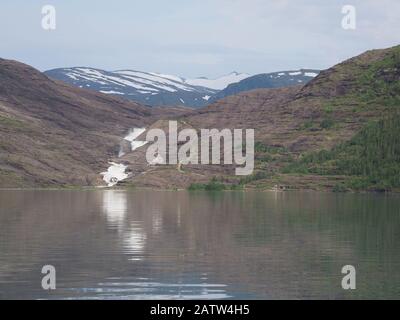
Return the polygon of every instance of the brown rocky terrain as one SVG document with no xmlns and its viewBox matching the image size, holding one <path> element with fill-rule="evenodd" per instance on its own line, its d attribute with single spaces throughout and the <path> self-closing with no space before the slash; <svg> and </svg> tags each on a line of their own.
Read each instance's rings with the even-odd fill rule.
<svg viewBox="0 0 400 320">
<path fill-rule="evenodd" d="M 352 138 L 369 121 L 379 119 L 393 111 L 388 105 L 388 98 L 397 97 L 399 93 L 393 85 L 400 82 L 400 66 L 393 68 L 393 63 L 397 63 L 399 47 L 369 51 L 357 57 L 352 58 L 324 71 L 307 85 L 303 86 L 275 89 L 263 89 L 250 91 L 222 99 L 194 113 L 181 116 L 179 120 L 188 127 L 203 128 L 255 129 L 256 149 L 256 169 L 267 174 L 267 179 L 249 179 L 248 185 L 262 185 L 269 187 L 278 184 L 299 188 L 328 189 L 347 177 L 341 176 L 324 177 L 315 175 L 304 176 L 279 174 L 279 171 L 289 163 L 308 153 L 324 149 L 328 150 L 337 145 Z M 220 176 L 222 182 L 232 182 L 231 171 L 223 167 L 211 173 L 199 166 L 185 166 L 186 179 L 181 178 L 181 186 L 187 186 L 190 181 L 201 182 L 215 175 Z M 170 177 L 183 175 L 182 171 L 178 173 L 165 172 L 160 169 L 152 169 L 152 178 L 160 181 L 164 175 Z M 133 178 L 133 183 L 144 184 L 141 179 Z M 197 179 L 193 179 L 193 173 L 198 173 Z"/>
<path fill-rule="evenodd" d="M 400 82 L 399 47 L 389 49 L 369 51 L 326 70 L 305 86 L 250 91 L 222 99 L 205 108 L 195 111 L 182 108 L 151 108 L 90 91 L 79 89 L 51 80 L 31 67 L 12 61 L 0 60 L 0 187 L 58 186 L 75 185 L 103 185 L 99 172 L 105 171 L 108 161 L 112 160 L 127 165 L 130 177 L 119 185 L 125 186 L 142 186 L 162 188 L 185 188 L 194 183 L 206 183 L 216 176 L 223 183 L 267 187 L 278 184 L 302 188 L 329 188 L 344 176 L 323 177 L 315 175 L 288 175 L 281 172 L 282 168 L 311 152 L 330 148 L 350 139 L 368 122 L 389 114 L 399 95 L 398 86 Z M 133 127 L 168 129 L 168 120 L 177 120 L 180 128 L 208 129 L 255 129 L 256 151 L 256 170 L 253 176 L 247 178 L 233 177 L 233 166 L 187 165 L 161 165 L 149 166 L 145 159 L 146 146 L 117 158 L 123 136 Z M 145 132 L 137 139 L 145 140 Z"/>
<path fill-rule="evenodd" d="M 341 141 L 349 139 L 366 121 L 380 116 L 386 107 L 377 103 L 367 108 L 362 108 L 365 104 L 354 93 L 363 93 L 364 88 L 361 83 L 361 77 L 373 63 L 382 61 L 393 53 L 394 48 L 380 50 L 373 50 L 348 60 L 322 72 L 315 78 L 303 87 L 299 86 L 279 89 L 264 89 L 249 91 L 218 101 L 212 105 L 199 111 L 193 115 L 185 116 L 185 120 L 193 126 L 209 128 L 254 128 L 256 132 L 256 139 L 268 145 L 275 146 L 282 146 L 294 152 L 303 152 L 318 148 L 329 148 Z M 335 121 L 336 127 L 326 131 L 320 124 L 325 118 L 330 118 Z M 392 72 L 382 76 L 388 81 L 399 81 L 399 75 Z M 371 81 L 365 86 L 372 85 Z"/>
<path fill-rule="evenodd" d="M 144 125 L 153 121 L 154 112 L 150 108 L 87 90 L 78 89 L 62 83 L 51 80 L 37 70 L 18 62 L 0 59 L 0 187 L 66 186 L 71 185 L 96 185 L 102 182 L 99 174 L 107 165 L 107 160 L 117 152 L 120 139 L 131 127 Z"/>
</svg>

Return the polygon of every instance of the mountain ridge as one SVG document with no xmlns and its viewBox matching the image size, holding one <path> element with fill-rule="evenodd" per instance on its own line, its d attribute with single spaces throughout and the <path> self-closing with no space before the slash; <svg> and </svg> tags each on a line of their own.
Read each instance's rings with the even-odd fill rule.
<svg viewBox="0 0 400 320">
<path fill-rule="evenodd" d="M 351 181 L 363 181 L 363 188 L 371 190 L 400 186 L 400 170 L 397 166 L 399 138 L 396 129 L 398 122 L 378 122 L 396 115 L 400 107 L 400 45 L 392 48 L 369 51 L 325 70 L 306 84 L 281 88 L 251 90 L 223 98 L 201 109 L 169 108 L 154 108 L 84 89 L 76 88 L 57 80 L 52 80 L 31 67 L 15 62 L 0 60 L 0 186 L 28 187 L 35 186 L 104 185 L 99 173 L 106 170 L 108 161 L 120 161 L 127 169 L 128 178 L 122 182 L 121 186 L 141 186 L 163 188 L 187 188 L 194 183 L 251 188 L 272 189 L 278 186 L 297 189 L 340 190 L 344 187 L 357 185 Z M 180 128 L 255 129 L 255 170 L 252 175 L 242 178 L 232 175 L 232 166 L 185 165 L 173 166 L 149 166 L 145 160 L 145 147 L 131 148 L 119 158 L 121 141 L 131 128 L 168 128 L 168 120 L 176 120 Z M 375 152 L 375 150 L 387 152 L 384 170 L 371 170 L 385 157 L 361 156 L 351 164 L 358 170 L 345 171 L 342 164 L 356 154 Z M 383 149 L 381 136 L 391 139 Z M 370 141 L 374 141 L 373 148 L 369 149 Z"/>
<path fill-rule="evenodd" d="M 43 72 L 51 78 L 59 80 L 81 88 L 85 88 L 108 94 L 115 95 L 144 104 L 152 106 L 180 106 L 198 108 L 206 106 L 217 100 L 227 96 L 254 89 L 283 87 L 306 83 L 318 74 L 319 70 L 309 69 L 304 69 L 289 71 L 283 71 L 254 75 L 247 74 L 234 71 L 226 75 L 213 79 L 204 77 L 190 78 L 151 72 L 147 72 L 125 69 L 113 71 L 106 71 L 98 68 L 81 67 L 59 68 Z"/>
<path fill-rule="evenodd" d="M 25 64 L 11 60 L 0 59 L 0 187 L 11 187 L 89 185 L 98 185 L 102 182 L 98 172 L 106 168 L 108 159 L 117 152 L 120 137 L 133 126 L 140 126 L 152 121 L 154 110 L 136 103 L 88 90 L 83 90 L 49 78 L 37 70 Z"/>
<path fill-rule="evenodd" d="M 281 71 L 257 74 L 246 78 L 236 83 L 229 84 L 226 88 L 213 95 L 209 101 L 213 102 L 223 98 L 243 92 L 257 89 L 270 88 L 278 88 L 306 84 L 319 74 L 320 70 L 310 69 L 298 69 L 300 70 Z"/>
<path fill-rule="evenodd" d="M 294 86 L 283 88 L 251 90 L 221 99 L 189 115 L 184 115 L 179 118 L 180 123 L 193 128 L 238 129 L 255 128 L 255 170 L 252 175 L 242 178 L 235 177 L 223 168 L 216 168 L 208 181 L 193 184 L 193 188 L 227 188 L 288 189 L 341 190 L 400 191 L 400 168 L 396 161 L 400 158 L 398 130 L 400 103 L 400 46 L 390 48 L 368 51 L 325 70 L 304 86 Z M 140 177 L 133 177 L 124 183 L 152 186 L 158 186 L 163 177 L 175 177 L 172 172 L 166 173 L 159 169 L 146 175 L 146 182 Z M 191 165 L 181 166 L 179 176 L 185 171 L 188 177 L 200 175 L 211 168 L 199 168 Z M 173 180 L 166 179 L 163 183 L 169 183 L 171 188 L 180 186 L 171 184 Z M 386 148 L 383 136 L 389 138 Z M 188 187 L 191 183 L 186 180 L 184 186 Z M 348 170 L 344 170 L 346 163 L 350 164 Z M 382 150 L 382 154 L 373 154 Z"/>
<path fill-rule="evenodd" d="M 197 78 L 191 79 L 158 73 L 124 69 L 113 71 L 108 71 L 96 68 L 82 67 L 74 67 L 70 68 L 61 68 L 49 70 L 43 73 L 54 79 L 60 80 L 75 86 L 89 89 L 107 94 L 119 95 L 129 100 L 153 106 L 181 106 L 200 107 L 208 104 L 208 99 L 218 91 L 216 88 L 223 87 L 233 82 L 238 81 L 248 76 L 244 74 L 231 74 L 215 79 L 205 79 Z"/>
</svg>

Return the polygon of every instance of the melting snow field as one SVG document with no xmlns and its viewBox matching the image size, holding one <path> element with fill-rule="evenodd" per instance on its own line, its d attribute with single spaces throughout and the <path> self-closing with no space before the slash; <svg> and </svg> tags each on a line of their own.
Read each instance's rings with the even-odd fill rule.
<svg viewBox="0 0 400 320">
<path fill-rule="evenodd" d="M 113 162 L 109 162 L 110 166 L 106 172 L 102 172 L 101 175 L 103 175 L 103 179 L 110 188 L 115 185 L 120 181 L 124 180 L 130 176 L 126 173 L 127 165 L 120 164 Z M 128 135 L 123 138 L 131 143 L 131 152 L 143 146 L 149 142 L 147 141 L 136 141 L 137 138 L 146 131 L 146 128 L 133 128 Z M 120 152 L 119 157 L 125 154 Z"/>
<path fill-rule="evenodd" d="M 110 166 L 106 172 L 101 173 L 102 176 L 103 174 L 103 179 L 107 184 L 110 188 L 111 187 L 115 185 L 120 181 L 124 180 L 129 176 L 126 172 L 127 166 L 126 166 L 122 164 L 118 164 L 114 162 L 109 162 Z"/>
<path fill-rule="evenodd" d="M 229 74 L 215 79 L 202 78 L 190 79 L 185 79 L 184 82 L 190 85 L 199 86 L 205 87 L 217 90 L 222 90 L 226 88 L 229 84 L 236 83 L 244 79 L 249 77 L 251 75 L 242 73 L 233 72 Z"/>
<path fill-rule="evenodd" d="M 305 76 L 311 77 L 315 77 L 319 75 L 318 74 L 314 72 L 307 72 L 306 71 Z"/>
<path fill-rule="evenodd" d="M 100 90 L 101 93 L 108 94 L 114 94 L 125 95 L 125 93 L 120 92 L 111 90 L 109 91 Z"/>
</svg>

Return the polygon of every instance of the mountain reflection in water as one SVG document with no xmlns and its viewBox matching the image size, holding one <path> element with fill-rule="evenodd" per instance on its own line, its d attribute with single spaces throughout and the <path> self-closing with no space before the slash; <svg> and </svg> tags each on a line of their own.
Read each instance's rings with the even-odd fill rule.
<svg viewBox="0 0 400 320">
<path fill-rule="evenodd" d="M 298 192 L 269 193 L 263 192 L 180 192 L 141 190 L 51 191 L 4 191 L 0 195 L 0 298 L 77 299 L 276 299 L 307 299 L 397 298 L 400 281 L 400 213 L 400 198 L 396 196 L 343 194 L 330 194 Z M 57 288 L 54 292 L 41 290 L 41 267 L 48 264 L 55 265 L 57 272 Z M 341 267 L 347 264 L 353 264 L 357 270 L 357 291 L 344 291 L 341 287 Z"/>
</svg>

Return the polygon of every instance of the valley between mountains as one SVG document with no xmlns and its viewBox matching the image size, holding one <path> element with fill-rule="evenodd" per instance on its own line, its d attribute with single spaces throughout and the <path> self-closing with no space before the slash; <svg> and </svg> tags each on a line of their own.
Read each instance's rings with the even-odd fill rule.
<svg viewBox="0 0 400 320">
<path fill-rule="evenodd" d="M 285 83 L 271 82 L 279 73 L 264 75 L 256 79 L 238 74 L 230 75 L 236 78 L 225 87 L 205 87 L 206 81 L 178 79 L 155 74 L 126 71 L 111 73 L 85 68 L 65 69 L 43 73 L 19 62 L 0 59 L 0 188 L 72 187 L 81 186 L 106 186 L 105 176 L 111 162 L 121 166 L 123 177 L 116 185 L 122 187 L 144 187 L 174 189 L 182 188 L 215 190 L 220 189 L 272 188 L 347 191 L 398 191 L 400 187 L 400 45 L 392 48 L 369 51 L 323 71 L 304 70 L 281 73 L 289 77 Z M 142 142 L 149 128 L 167 129 L 169 120 L 177 120 L 179 128 L 255 129 L 255 172 L 249 176 L 235 176 L 233 166 L 213 165 L 149 165 L 145 158 L 146 147 Z M 194 109 L 172 98 L 172 90 L 181 91 Z M 162 102 L 146 103 L 146 97 L 159 96 L 164 85 Z M 138 99 L 133 99 L 139 89 L 146 92 Z M 197 106 L 191 102 L 201 99 Z"/>
</svg>

